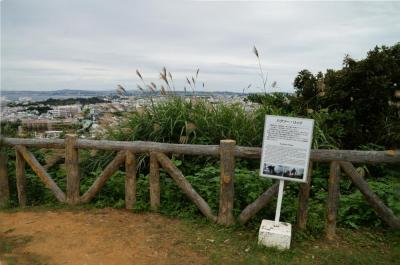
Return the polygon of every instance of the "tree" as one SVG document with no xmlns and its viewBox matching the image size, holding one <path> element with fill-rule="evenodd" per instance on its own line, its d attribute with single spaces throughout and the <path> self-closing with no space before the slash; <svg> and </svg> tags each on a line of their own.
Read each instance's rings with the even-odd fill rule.
<svg viewBox="0 0 400 265">
<path fill-rule="evenodd" d="M 343 68 L 339 70 L 327 70 L 324 75 L 319 74 L 314 76 L 307 70 L 302 70 L 293 82 L 299 99 L 305 105 L 312 105 L 317 108 L 326 108 L 330 110 L 347 114 L 353 120 L 344 122 L 345 132 L 343 142 L 344 148 L 356 148 L 363 144 L 372 143 L 386 146 L 388 148 L 394 148 L 399 147 L 400 141 L 399 106 L 400 98 L 394 96 L 399 93 L 400 77 L 400 42 L 391 47 L 376 47 L 368 53 L 366 58 L 358 61 L 347 55 L 343 61 Z M 318 80 L 323 80 L 323 92 L 318 87 Z"/>
<path fill-rule="evenodd" d="M 324 87 L 321 82 L 323 79 L 323 75 L 320 71 L 315 77 L 310 71 L 305 69 L 299 72 L 294 81 L 294 86 L 298 101 L 302 110 L 310 108 L 313 109 L 318 105 L 318 98 L 321 94 Z"/>
</svg>

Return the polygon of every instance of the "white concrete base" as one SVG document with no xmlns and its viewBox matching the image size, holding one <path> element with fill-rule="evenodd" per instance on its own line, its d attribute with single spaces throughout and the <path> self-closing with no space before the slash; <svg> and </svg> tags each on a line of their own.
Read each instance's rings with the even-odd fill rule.
<svg viewBox="0 0 400 265">
<path fill-rule="evenodd" d="M 279 222 L 279 224 L 275 227 L 275 221 L 269 220 L 263 220 L 259 230 L 258 243 L 268 247 L 276 247 L 279 249 L 289 249 L 291 241 L 291 232 L 292 228 L 290 223 Z"/>
</svg>

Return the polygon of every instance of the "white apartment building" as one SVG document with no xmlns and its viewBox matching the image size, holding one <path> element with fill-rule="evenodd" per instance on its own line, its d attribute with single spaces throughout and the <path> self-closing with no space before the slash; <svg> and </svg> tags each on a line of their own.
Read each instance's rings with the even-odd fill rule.
<svg viewBox="0 0 400 265">
<path fill-rule="evenodd" d="M 77 104 L 73 105 L 71 105 L 59 106 L 55 107 L 51 110 L 47 111 L 55 117 L 60 117 L 69 118 L 73 117 L 79 113 L 81 112 L 81 106 Z"/>
</svg>

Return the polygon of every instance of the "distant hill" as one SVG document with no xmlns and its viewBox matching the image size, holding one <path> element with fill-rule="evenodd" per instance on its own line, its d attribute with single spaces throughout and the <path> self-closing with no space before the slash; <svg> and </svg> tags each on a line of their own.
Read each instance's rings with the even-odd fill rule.
<svg viewBox="0 0 400 265">
<path fill-rule="evenodd" d="M 20 98 L 31 98 L 32 101 L 40 101 L 45 100 L 51 98 L 56 99 L 77 98 L 100 97 L 106 96 L 115 95 L 115 91 L 100 91 L 78 90 L 66 90 L 44 91 L 9 91 L 1 91 L 1 96 L 8 100 L 14 101 Z"/>
<path fill-rule="evenodd" d="M 65 90 L 43 91 L 10 91 L 6 90 L 1 92 L 1 96 L 8 100 L 13 101 L 17 100 L 21 98 L 30 98 L 31 101 L 41 101 L 46 100 L 50 98 L 56 99 L 79 98 L 100 97 L 117 95 L 115 90 L 96 91 L 90 90 L 73 90 L 63 89 Z M 198 91 L 195 95 L 206 96 L 216 95 L 221 96 L 229 96 L 238 95 L 241 93 L 219 91 L 211 92 L 204 92 Z M 141 96 L 151 95 L 148 93 L 144 93 L 140 91 L 129 91 L 127 95 L 133 95 Z M 178 90 L 177 95 L 184 95 L 184 92 Z M 190 95 L 190 93 L 187 94 Z"/>
</svg>

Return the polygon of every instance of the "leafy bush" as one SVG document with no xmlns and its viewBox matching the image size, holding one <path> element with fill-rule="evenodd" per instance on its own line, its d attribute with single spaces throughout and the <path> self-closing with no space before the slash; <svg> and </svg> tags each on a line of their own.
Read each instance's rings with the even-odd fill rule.
<svg viewBox="0 0 400 265">
<path fill-rule="evenodd" d="M 348 118 L 343 120 L 338 119 L 342 126 L 344 132 L 341 138 L 336 139 L 341 142 L 341 148 L 354 149 L 365 143 L 372 143 L 382 145 L 388 148 L 398 148 L 400 141 L 400 114 L 399 109 L 400 99 L 398 95 L 399 91 L 400 69 L 400 42 L 390 47 L 376 47 L 368 53 L 366 58 L 358 61 L 346 56 L 343 61 L 343 68 L 339 70 L 328 69 L 325 74 L 319 73 L 315 76 L 307 70 L 300 71 L 294 82 L 297 98 L 294 102 L 303 113 L 310 108 L 314 110 L 327 109 L 332 112 L 340 112 Z"/>
</svg>

